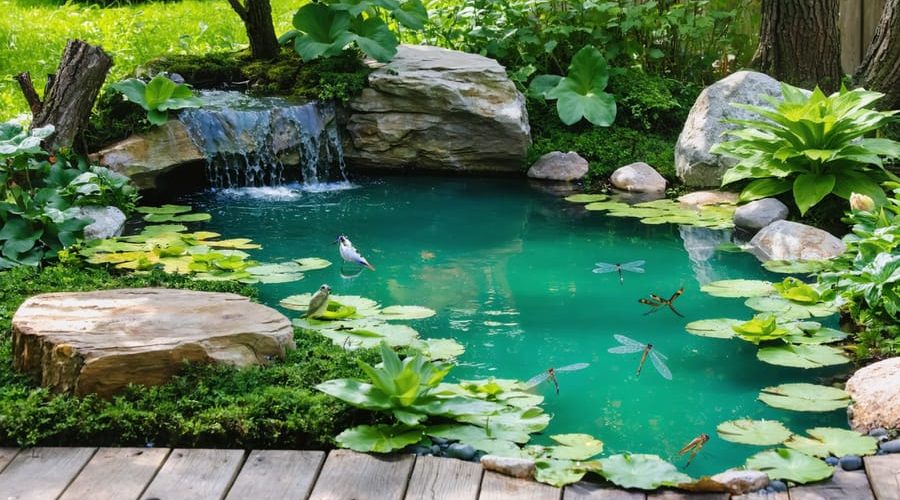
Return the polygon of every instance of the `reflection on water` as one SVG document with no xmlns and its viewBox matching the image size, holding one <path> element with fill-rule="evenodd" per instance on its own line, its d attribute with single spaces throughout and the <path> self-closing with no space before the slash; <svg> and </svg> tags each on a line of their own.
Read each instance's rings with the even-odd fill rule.
<svg viewBox="0 0 900 500">
<path fill-rule="evenodd" d="M 491 376 L 524 380 L 548 368 L 584 362 L 591 366 L 560 378 L 560 395 L 546 384 L 535 389 L 548 397 L 544 409 L 555 415 L 546 433 L 588 432 L 605 441 L 607 452 L 641 451 L 675 460 L 678 449 L 703 431 L 714 437 L 717 423 L 737 418 L 779 418 L 796 432 L 818 425 L 842 425 L 841 414 L 793 414 L 768 408 L 755 400 L 760 388 L 787 382 L 812 381 L 835 370 L 803 371 L 766 365 L 756 360 L 756 348 L 744 342 L 694 337 L 683 332 L 686 322 L 709 317 L 750 317 L 741 301 L 705 296 L 698 288 L 713 279 L 766 277 L 752 255 L 715 252 L 715 246 L 729 237 L 726 233 L 665 225 L 648 226 L 629 219 L 607 217 L 510 179 L 399 178 L 378 181 L 354 180 L 355 189 L 308 192 L 243 190 L 197 195 L 186 200 L 215 215 L 208 229 L 228 235 L 250 237 L 265 247 L 253 256 L 266 262 L 313 256 L 328 258 L 337 264 L 324 270 L 309 272 L 302 282 L 261 286 L 261 299 L 274 307 L 283 296 L 313 291 L 324 282 L 332 285 L 335 294 L 368 296 L 384 305 L 405 304 L 426 306 L 439 311 L 436 317 L 411 323 L 427 338 L 457 338 L 467 349 L 453 375 L 463 379 Z M 613 333 L 653 343 L 665 355 L 674 380 L 666 380 L 647 368 L 636 378 L 636 358 L 609 354 L 606 350 L 617 345 Z M 756 449 L 713 438 L 690 466 L 693 474 L 708 473 L 739 464 Z M 344 269 L 356 277 L 344 279 L 334 240 L 337 234 L 346 234 L 378 271 Z M 685 319 L 665 311 L 645 316 L 646 307 L 637 302 L 651 293 L 667 297 L 680 286 L 686 287 L 676 306 Z M 616 273 L 594 274 L 595 262 L 626 262 L 645 259 L 645 274 L 630 273 L 621 284 Z"/>
</svg>

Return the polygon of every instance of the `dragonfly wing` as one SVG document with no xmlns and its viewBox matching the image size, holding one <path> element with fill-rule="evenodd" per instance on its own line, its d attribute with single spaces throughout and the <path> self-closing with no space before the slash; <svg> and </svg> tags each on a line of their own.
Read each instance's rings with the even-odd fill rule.
<svg viewBox="0 0 900 500">
<path fill-rule="evenodd" d="M 597 266 L 592 272 L 599 274 L 612 272 L 617 270 L 618 266 L 611 264 L 599 262 L 594 264 Z"/>
<path fill-rule="evenodd" d="M 614 338 L 621 344 L 628 346 L 637 347 L 642 350 L 646 345 L 626 336 L 619 334 L 613 334 Z"/>
<path fill-rule="evenodd" d="M 546 372 L 540 374 L 533 377 L 524 383 L 527 388 L 531 388 L 536 386 L 547 379 L 550 375 Z"/>
<path fill-rule="evenodd" d="M 616 354 L 621 354 L 634 353 L 643 350 L 644 346 L 619 346 L 608 349 L 608 352 Z"/>
<path fill-rule="evenodd" d="M 634 261 L 626 263 L 621 265 L 621 268 L 628 271 L 638 273 L 644 273 L 645 271 L 642 267 L 645 263 L 644 259 L 638 261 Z"/>
<path fill-rule="evenodd" d="M 590 365 L 587 363 L 577 363 L 558 368 L 555 369 L 555 371 L 560 372 L 565 372 L 581 370 L 588 367 Z"/>
<path fill-rule="evenodd" d="M 651 352 L 651 362 L 662 377 L 668 380 L 672 380 L 672 375 L 669 369 L 665 364 L 663 360 L 656 354 L 658 353 Z"/>
</svg>

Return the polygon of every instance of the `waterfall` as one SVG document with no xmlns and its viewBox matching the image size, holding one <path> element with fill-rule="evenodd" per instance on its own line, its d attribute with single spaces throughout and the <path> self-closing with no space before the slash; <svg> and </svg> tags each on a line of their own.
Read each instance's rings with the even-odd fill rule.
<svg viewBox="0 0 900 500">
<path fill-rule="evenodd" d="M 209 183 L 214 188 L 277 186 L 288 182 L 299 181 L 309 186 L 334 180 L 346 181 L 345 165 L 335 117 L 335 106 L 331 103 L 318 102 L 294 103 L 278 98 L 256 98 L 232 91 L 209 91 L 200 93 L 205 103 L 202 108 L 183 110 L 179 116 L 195 143 L 206 156 Z"/>
</svg>

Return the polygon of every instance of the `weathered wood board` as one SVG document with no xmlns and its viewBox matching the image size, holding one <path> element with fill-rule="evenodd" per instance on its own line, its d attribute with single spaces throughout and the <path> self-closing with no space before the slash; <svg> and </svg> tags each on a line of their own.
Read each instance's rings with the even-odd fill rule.
<svg viewBox="0 0 900 500">
<path fill-rule="evenodd" d="M 225 496 L 244 460 L 244 450 L 204 449 L 174 449 L 141 498 L 147 500 L 155 498 L 163 500 L 184 498 L 194 500 L 219 500 Z"/>
<path fill-rule="evenodd" d="M 59 500 L 117 500 L 138 498 L 156 474 L 170 452 L 169 448 L 100 448 L 65 491 Z"/>
<path fill-rule="evenodd" d="M 477 500 L 483 471 L 482 466 L 477 463 L 427 456 L 417 457 L 404 500 Z"/>
<path fill-rule="evenodd" d="M 68 448 L 39 447 L 21 450 L 0 474 L 0 499 L 13 498 L 17 500 L 44 500 L 57 498 L 82 469 L 95 452 L 97 448 Z"/>
<path fill-rule="evenodd" d="M 368 455 L 345 450 L 335 450 L 330 452 L 323 466 L 310 498 L 312 500 L 402 500 L 415 460 L 415 455 Z"/>
<path fill-rule="evenodd" d="M 326 454 L 322 451 L 276 450 L 256 450 L 251 452 L 227 496 L 227 500 L 296 498 L 303 499 L 308 497 L 318 475 Z"/>
<path fill-rule="evenodd" d="M 509 477 L 490 471 L 485 471 L 482 481 L 480 500 L 560 500 L 562 496 L 562 489 L 553 487 L 530 480 Z"/>
</svg>

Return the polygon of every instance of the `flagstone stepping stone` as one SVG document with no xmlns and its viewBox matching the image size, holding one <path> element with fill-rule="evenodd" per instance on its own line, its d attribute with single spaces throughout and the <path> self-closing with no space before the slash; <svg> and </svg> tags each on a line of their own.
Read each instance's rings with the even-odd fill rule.
<svg viewBox="0 0 900 500">
<path fill-rule="evenodd" d="M 164 383 L 183 369 L 185 362 L 223 363 L 240 367 L 265 363 L 272 359 L 283 358 L 286 350 L 295 348 L 290 321 L 277 311 L 235 294 L 156 288 L 144 288 L 83 292 L 52 293 L 34 296 L 25 301 L 13 317 L 13 361 L 15 369 L 34 376 L 45 386 L 57 392 L 81 395 L 93 393 L 108 397 L 124 389 L 128 384 L 157 385 Z"/>
</svg>

